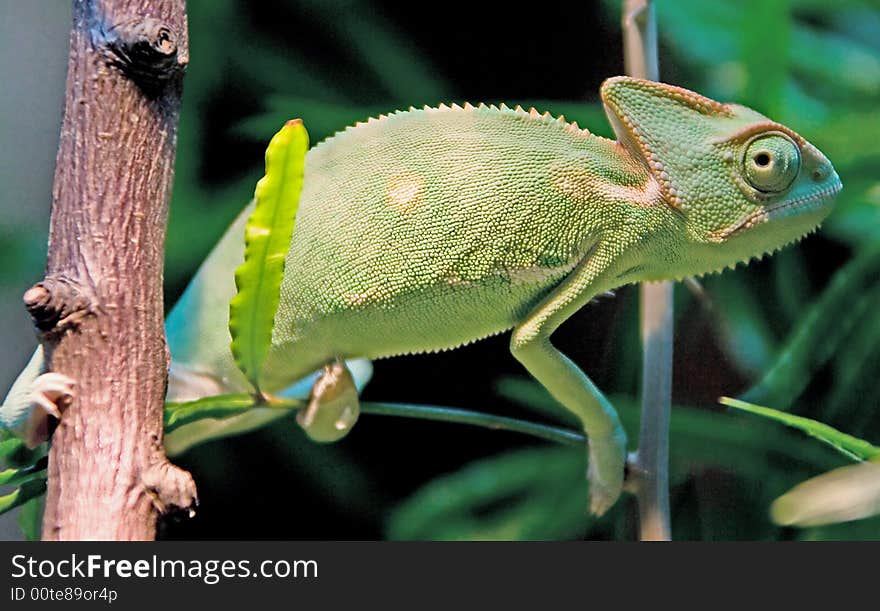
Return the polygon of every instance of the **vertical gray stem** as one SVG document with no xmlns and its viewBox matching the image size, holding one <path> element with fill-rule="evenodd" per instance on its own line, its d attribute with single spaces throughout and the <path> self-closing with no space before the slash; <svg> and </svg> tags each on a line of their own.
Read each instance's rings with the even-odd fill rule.
<svg viewBox="0 0 880 611">
<path fill-rule="evenodd" d="M 639 528 L 641 540 L 670 540 L 668 476 L 669 430 L 673 333 L 673 285 L 669 282 L 646 283 L 641 286 L 641 329 L 643 348 L 643 383 L 639 445 L 633 464 L 639 510 Z"/>
<path fill-rule="evenodd" d="M 671 536 L 669 518 L 668 469 L 669 442 L 668 437 L 671 395 L 673 328 L 673 286 L 671 282 L 644 283 L 641 287 L 641 332 L 643 347 L 643 383 L 639 447 L 630 462 L 631 472 L 639 507 L 639 528 L 641 540 L 669 540 Z M 623 0 L 624 59 L 626 72 L 631 76 L 653 80 L 659 80 L 656 23 L 651 0 Z"/>
</svg>

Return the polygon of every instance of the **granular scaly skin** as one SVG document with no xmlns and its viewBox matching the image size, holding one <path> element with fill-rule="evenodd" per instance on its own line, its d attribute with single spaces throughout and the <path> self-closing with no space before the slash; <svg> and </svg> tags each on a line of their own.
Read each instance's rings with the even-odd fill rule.
<svg viewBox="0 0 880 611">
<path fill-rule="evenodd" d="M 305 374 L 334 356 L 376 358 L 397 354 L 449 349 L 513 327 L 593 250 L 601 236 L 624 224 L 634 211 L 659 226 L 665 222 L 645 191 L 648 172 L 614 143 L 553 118 L 517 110 L 467 106 L 403 112 L 356 126 L 315 147 L 306 158 L 306 178 L 286 267 L 267 371 L 279 387 L 289 383 L 290 361 L 300 361 Z"/>
</svg>

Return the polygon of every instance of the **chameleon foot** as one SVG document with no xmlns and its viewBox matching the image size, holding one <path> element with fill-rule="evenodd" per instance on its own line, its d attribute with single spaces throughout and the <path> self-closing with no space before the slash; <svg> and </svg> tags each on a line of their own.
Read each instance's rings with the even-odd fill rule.
<svg viewBox="0 0 880 611">
<path fill-rule="evenodd" d="M 339 440 L 349 432 L 357 420 L 360 412 L 357 390 L 352 376 L 343 361 L 338 360 L 325 366 L 324 372 L 313 386 L 308 406 L 297 415 L 297 421 L 311 439 L 318 442 L 330 442 Z"/>
<path fill-rule="evenodd" d="M 614 503 L 622 491 L 626 460 L 625 439 L 622 435 L 614 435 L 599 439 L 592 437 L 588 437 L 588 468 L 587 477 L 589 484 L 590 506 L 590 512 L 598 517 L 604 514 Z"/>
<path fill-rule="evenodd" d="M 167 458 L 163 457 L 142 473 L 142 482 L 152 498 L 153 504 L 157 511 L 163 515 L 174 510 L 184 510 L 190 518 L 195 517 L 195 508 L 198 504 L 198 498 L 195 483 L 190 473 L 170 463 Z"/>
<path fill-rule="evenodd" d="M 41 375 L 34 379 L 29 397 L 30 401 L 37 409 L 33 409 L 24 430 L 24 438 L 27 445 L 32 448 L 47 440 L 49 432 L 48 421 L 48 416 L 52 416 L 58 419 L 62 416 L 60 405 L 70 401 L 74 397 L 75 381 L 63 374 L 50 372 Z"/>
<path fill-rule="evenodd" d="M 59 403 L 63 401 L 69 401 L 74 395 L 75 381 L 62 374 L 49 372 L 41 375 L 34 380 L 30 398 L 33 404 L 41 408 L 45 413 L 60 419 L 61 414 Z"/>
</svg>

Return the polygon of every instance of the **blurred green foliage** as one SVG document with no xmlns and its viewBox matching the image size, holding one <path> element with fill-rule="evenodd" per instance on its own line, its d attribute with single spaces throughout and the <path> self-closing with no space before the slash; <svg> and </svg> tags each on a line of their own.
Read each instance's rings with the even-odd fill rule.
<svg viewBox="0 0 880 611">
<path fill-rule="evenodd" d="M 675 401 L 671 442 L 673 536 L 677 539 L 880 539 L 880 518 L 799 531 L 773 526 L 767 511 L 771 501 L 798 482 L 847 462 L 828 448 L 793 431 L 743 415 L 723 413 L 714 400 L 721 394 L 737 395 L 824 422 L 875 443 L 880 443 L 880 220 L 880 14 L 874 0 L 742 0 L 735 2 L 659 0 L 657 4 L 662 78 L 716 98 L 744 103 L 796 129 L 832 159 L 845 185 L 837 206 L 819 234 L 749 268 L 703 278 L 701 295 L 677 288 Z M 485 431 L 463 431 L 453 425 L 406 423 L 364 418 L 350 441 L 332 446 L 310 445 L 288 421 L 237 441 L 212 443 L 189 451 L 182 458 L 198 479 L 207 519 L 237 526 L 221 536 L 248 538 L 276 533 L 319 538 L 484 539 L 633 538 L 635 517 L 633 502 L 627 499 L 598 521 L 586 516 L 583 452 L 517 437 L 501 442 Z M 189 1 L 192 62 L 186 80 L 167 254 L 168 299 L 171 303 L 227 225 L 249 199 L 261 171 L 264 144 L 287 119 L 301 116 L 315 143 L 367 116 L 410 106 L 476 98 L 437 67 L 439 58 L 421 47 L 368 1 L 279 0 L 271 10 L 249 8 L 235 0 Z M 611 336 L 559 338 L 562 346 L 587 344 L 579 355 L 600 354 L 599 384 L 612 398 L 636 447 L 640 355 L 636 300 L 625 290 L 614 301 L 590 306 L 588 315 L 607 316 Z M 293 491 L 302 531 L 232 514 L 209 515 L 237 495 L 237 485 L 274 465 L 292 479 L 275 481 L 265 500 L 249 498 L 252 508 L 286 503 Z M 499 377 L 493 406 L 553 423 L 570 424 L 554 402 L 530 381 Z M 592 100 L 504 99 L 561 114 L 602 135 L 611 134 L 593 92 L 580 88 Z M 458 464 L 427 455 L 423 439 L 448 435 L 471 447 L 486 445 Z M 584 34 L 619 29 L 619 1 L 604 0 L 601 21 L 579 24 Z M 577 62 L 608 62 L 599 56 L 566 58 L 572 69 L 547 68 L 555 79 L 578 78 Z M 397 458 L 379 458 L 369 439 L 395 439 Z M 169 523 L 165 536 L 197 537 L 200 531 Z M 236 87 L 236 106 L 222 106 L 231 83 Z M 266 12 L 284 26 L 265 28 Z M 2 261 L 3 269 L 15 275 L 16 261 Z M 621 55 L 619 48 L 606 48 L 603 55 Z M 467 49 L 446 49 L 458 58 Z M 35 524 L 31 509 L 22 520 Z M 28 258 L 32 249 L 14 249 Z"/>
</svg>

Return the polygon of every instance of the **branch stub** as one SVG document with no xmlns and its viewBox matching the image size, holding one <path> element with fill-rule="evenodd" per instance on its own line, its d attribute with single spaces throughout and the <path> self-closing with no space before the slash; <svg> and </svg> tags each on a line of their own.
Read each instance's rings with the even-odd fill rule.
<svg viewBox="0 0 880 611">
<path fill-rule="evenodd" d="M 145 90 L 156 90 L 169 81 L 181 75 L 188 62 L 188 53 L 185 47 L 179 44 L 180 37 L 172 27 L 160 20 L 149 17 L 143 17 L 122 22 L 105 29 L 101 32 L 103 40 L 99 42 L 111 63 L 119 68 Z"/>
</svg>

